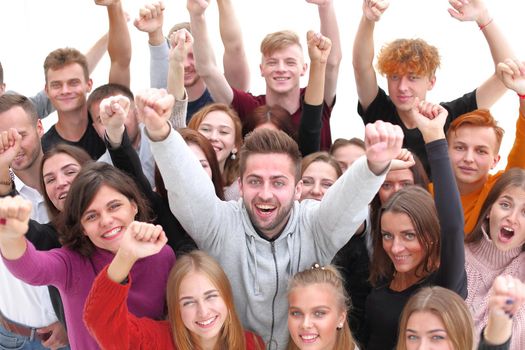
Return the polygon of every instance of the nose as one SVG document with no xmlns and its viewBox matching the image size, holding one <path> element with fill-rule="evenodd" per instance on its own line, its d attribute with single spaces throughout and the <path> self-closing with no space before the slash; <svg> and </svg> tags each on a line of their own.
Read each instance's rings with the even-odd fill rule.
<svg viewBox="0 0 525 350">
<path fill-rule="evenodd" d="M 404 245 L 402 244 L 398 238 L 394 238 L 392 243 L 392 247 L 391 249 L 392 253 L 397 254 L 401 253 L 404 249 Z"/>
<path fill-rule="evenodd" d="M 408 86 L 409 80 L 408 82 L 408 77 L 404 76 L 402 76 L 399 80 L 398 84 L 398 88 L 400 91 L 404 91 L 408 90 Z"/>
<path fill-rule="evenodd" d="M 284 71 L 285 69 L 285 64 L 282 60 L 278 60 L 280 61 L 276 64 L 278 65 L 276 66 L 278 71 Z"/>
<path fill-rule="evenodd" d="M 463 160 L 468 163 L 473 162 L 474 156 L 473 158 L 474 152 L 474 150 L 470 149 L 466 149 L 468 150 L 464 153 L 464 157 Z"/>
<path fill-rule="evenodd" d="M 113 218 L 111 214 L 105 211 L 102 211 L 100 214 L 100 220 L 99 222 L 102 227 L 106 227 L 111 225 L 113 220 Z"/>
<path fill-rule="evenodd" d="M 213 129 L 212 131 L 211 129 L 209 136 L 210 134 L 210 140 L 218 140 L 219 133 L 217 129 Z"/>
<path fill-rule="evenodd" d="M 197 310 L 198 314 L 200 317 L 207 316 L 208 310 L 208 309 L 205 304 L 206 303 L 198 302 L 197 305 Z"/>
<path fill-rule="evenodd" d="M 57 187 L 58 189 L 62 189 L 68 185 L 69 185 L 69 181 L 66 177 L 61 174 L 58 174 L 57 177 L 56 181 Z"/>
<path fill-rule="evenodd" d="M 301 325 L 303 329 L 307 329 L 311 327 L 312 326 L 311 319 L 309 315 L 305 315 L 302 320 L 302 321 Z"/>
<path fill-rule="evenodd" d="M 265 182 L 262 187 L 261 190 L 258 195 L 259 196 L 261 200 L 266 201 L 272 199 L 273 195 L 271 191 L 269 182 Z"/>
<path fill-rule="evenodd" d="M 521 209 L 516 207 L 514 207 L 510 213 L 508 215 L 507 219 L 512 223 L 516 223 L 518 220 L 518 215 L 521 215 Z"/>
<path fill-rule="evenodd" d="M 315 182 L 313 187 L 311 191 L 312 194 L 315 195 L 320 196 L 324 193 L 322 192 L 323 190 L 321 184 L 319 182 Z"/>
</svg>

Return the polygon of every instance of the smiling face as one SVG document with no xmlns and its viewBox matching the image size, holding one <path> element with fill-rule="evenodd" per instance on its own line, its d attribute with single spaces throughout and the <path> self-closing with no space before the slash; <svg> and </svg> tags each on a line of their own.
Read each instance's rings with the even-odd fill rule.
<svg viewBox="0 0 525 350">
<path fill-rule="evenodd" d="M 48 158 L 42 165 L 42 171 L 45 189 L 47 195 L 55 207 L 59 211 L 63 211 L 65 201 L 71 184 L 78 174 L 82 166 L 71 156 L 65 153 L 59 153 Z"/>
<path fill-rule="evenodd" d="M 208 277 L 204 273 L 192 271 L 182 279 L 179 289 L 179 301 L 181 317 L 185 327 L 189 330 L 193 338 L 198 341 L 202 348 L 213 348 L 218 340 L 220 332 L 228 315 L 228 310 L 224 300 L 216 286 L 215 287 Z"/>
<path fill-rule="evenodd" d="M 46 82 L 45 90 L 51 102 L 58 112 L 71 112 L 78 111 L 85 107 L 86 99 L 86 94 L 91 90 L 92 84 L 91 79 L 86 80 L 82 66 L 77 63 L 72 63 L 57 69 L 48 69 L 46 77 Z"/>
<path fill-rule="evenodd" d="M 487 127 L 480 127 L 467 125 L 463 125 L 450 135 L 448 140 L 449 144 L 449 155 L 454 173 L 460 192 L 465 187 L 472 191 L 481 187 L 486 181 L 490 170 L 496 166 L 499 160 L 499 156 L 497 153 L 497 139 L 493 128 Z"/>
<path fill-rule="evenodd" d="M 329 163 L 322 161 L 314 161 L 304 170 L 302 178 L 303 186 L 300 200 L 308 199 L 312 199 L 320 201 L 324 196 L 325 192 L 331 187 L 338 177 L 336 170 Z"/>
<path fill-rule="evenodd" d="M 300 181 L 296 184 L 294 165 L 290 157 L 286 154 L 274 153 L 268 154 L 250 154 L 246 160 L 246 166 L 240 184 L 241 195 L 245 206 L 254 227 L 267 237 L 271 238 L 279 234 L 284 228 L 289 218 L 294 201 L 300 198 L 302 187 L 302 182 Z"/>
<path fill-rule="evenodd" d="M 418 235 L 410 218 L 407 214 L 387 211 L 381 215 L 381 232 L 383 249 L 391 260 L 397 272 L 406 274 L 409 276 L 415 276 L 416 270 L 423 260 L 426 253 L 418 239 Z"/>
<path fill-rule="evenodd" d="M 306 73 L 307 66 L 304 62 L 302 50 L 299 45 L 294 44 L 281 49 L 276 50 L 269 54 L 262 57 L 262 62 L 260 66 L 261 75 L 266 81 L 267 90 L 277 94 L 285 94 L 299 88 L 300 81 L 300 77 Z"/>
<path fill-rule="evenodd" d="M 288 328 L 292 339 L 299 349 L 304 349 L 319 350 L 324 349 L 328 350 L 333 349 L 337 338 L 338 327 L 341 328 L 346 319 L 346 313 L 338 303 L 338 297 L 335 292 L 333 286 L 327 283 L 318 283 L 305 286 L 296 286 L 289 292 L 288 297 L 289 306 L 288 315 Z"/>
<path fill-rule="evenodd" d="M 237 153 L 237 148 L 235 144 L 235 124 L 229 115 L 223 111 L 215 110 L 217 111 L 212 111 L 207 114 L 202 121 L 197 130 L 209 140 L 215 150 L 220 167 L 223 169 L 227 158 L 231 155 L 232 152 Z"/>
<path fill-rule="evenodd" d="M 418 97 L 420 101 L 425 100 L 427 92 L 432 89 L 435 83 L 435 77 L 423 76 L 411 73 L 403 75 L 392 74 L 387 76 L 388 88 L 389 95 L 393 103 L 400 114 L 404 112 L 408 112 L 412 107 L 414 103 L 414 98 Z"/>
<path fill-rule="evenodd" d="M 520 187 L 510 187 L 504 190 L 492 206 L 489 213 L 489 223 L 490 237 L 498 249 L 504 251 L 520 247 L 525 243 L 525 191 Z"/>
<path fill-rule="evenodd" d="M 444 325 L 440 317 L 433 313 L 428 311 L 416 311 L 411 314 L 408 320 L 405 334 L 399 336 L 406 336 L 406 350 L 454 350 L 453 345 L 449 338 Z"/>
<path fill-rule="evenodd" d="M 40 119 L 35 123 L 22 107 L 18 106 L 15 106 L 0 114 L 0 131 L 6 131 L 10 128 L 15 128 L 22 138 L 20 144 L 20 149 L 17 155 L 13 160 L 11 164 L 11 168 L 16 171 L 20 171 L 38 167 L 42 155 L 42 151 L 40 139 L 43 134 L 43 129 Z"/>
<path fill-rule="evenodd" d="M 138 211 L 136 203 L 130 200 L 121 193 L 113 188 L 106 185 L 102 185 L 87 208 L 82 215 L 80 220 L 85 235 L 89 237 L 93 244 L 98 247 L 109 251 L 113 253 L 117 252 L 120 245 L 120 241 L 127 227 L 134 219 Z"/>
</svg>

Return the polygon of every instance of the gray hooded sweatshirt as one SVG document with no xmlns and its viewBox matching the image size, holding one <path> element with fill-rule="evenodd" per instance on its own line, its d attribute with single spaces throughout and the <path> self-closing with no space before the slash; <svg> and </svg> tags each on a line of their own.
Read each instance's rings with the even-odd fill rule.
<svg viewBox="0 0 525 350">
<path fill-rule="evenodd" d="M 195 240 L 199 248 L 207 252 L 219 262 L 231 282 L 236 308 L 244 327 L 262 336 L 269 349 L 285 350 L 289 337 L 287 326 L 287 286 L 289 278 L 298 272 L 311 267 L 313 263 L 329 264 L 336 253 L 350 238 L 367 216 L 368 205 L 383 183 L 386 171 L 378 177 L 370 171 L 365 157 L 359 158 L 346 173 L 335 182 L 325 195 L 322 201 L 307 200 L 294 203 L 290 217 L 283 231 L 277 239 L 271 242 L 260 237 L 254 229 L 242 200 L 226 202 L 216 197 L 213 184 L 178 132 L 172 130 L 165 140 L 151 143 L 151 149 L 164 180 L 171 210 L 191 237 Z"/>
</svg>

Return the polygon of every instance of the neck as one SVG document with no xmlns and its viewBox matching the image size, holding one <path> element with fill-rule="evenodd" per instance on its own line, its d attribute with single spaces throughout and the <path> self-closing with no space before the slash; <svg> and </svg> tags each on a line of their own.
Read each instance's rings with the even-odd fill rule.
<svg viewBox="0 0 525 350">
<path fill-rule="evenodd" d="M 488 175 L 482 180 L 478 181 L 474 183 L 465 183 L 456 180 L 459 192 L 461 196 L 467 195 L 473 193 L 480 191 L 483 187 L 487 180 Z"/>
<path fill-rule="evenodd" d="M 43 193 L 40 183 L 40 179 L 39 174 L 40 170 L 40 166 L 42 162 L 42 151 L 37 159 L 33 163 L 29 168 L 19 171 L 15 171 L 15 174 L 25 185 L 35 189 L 41 194 Z"/>
<path fill-rule="evenodd" d="M 392 280 L 390 284 L 390 288 L 395 291 L 402 291 L 410 287 L 415 284 L 422 279 L 420 278 L 422 277 L 418 277 L 415 275 L 415 271 L 412 271 L 404 273 L 395 272 Z"/>
<path fill-rule="evenodd" d="M 417 125 L 410 113 L 409 111 L 401 111 L 398 109 L 396 109 L 401 120 L 404 125 L 407 129 L 413 129 L 417 127 Z"/>
<path fill-rule="evenodd" d="M 88 122 L 87 110 L 83 107 L 82 109 L 68 112 L 58 112 L 58 120 L 55 126 L 56 130 L 63 139 L 74 142 L 79 141 L 84 134 L 87 128 Z"/>
<path fill-rule="evenodd" d="M 203 350 L 211 350 L 215 349 L 216 344 L 218 340 L 218 335 L 210 339 L 206 339 L 200 338 L 200 342 L 201 348 Z"/>
<path fill-rule="evenodd" d="M 186 89 L 188 97 L 188 102 L 192 102 L 200 98 L 204 93 L 206 89 L 206 85 L 204 83 L 202 78 L 190 87 L 186 87 Z"/>
<path fill-rule="evenodd" d="M 266 103 L 270 106 L 278 105 L 282 107 L 287 110 L 290 114 L 294 114 L 300 107 L 300 89 L 298 88 L 293 90 L 286 93 L 276 93 L 275 91 L 271 90 L 267 86 L 266 91 Z"/>
</svg>

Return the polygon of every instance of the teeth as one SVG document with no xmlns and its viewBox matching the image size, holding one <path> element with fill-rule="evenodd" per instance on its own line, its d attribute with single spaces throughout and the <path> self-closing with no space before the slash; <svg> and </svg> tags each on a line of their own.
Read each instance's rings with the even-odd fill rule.
<svg viewBox="0 0 525 350">
<path fill-rule="evenodd" d="M 502 229 L 508 232 L 512 233 L 515 231 L 513 229 L 505 227 L 502 228 Z"/>
<path fill-rule="evenodd" d="M 258 208 L 262 210 L 271 210 L 275 208 L 274 206 L 270 205 L 257 205 L 257 209 Z"/>
<path fill-rule="evenodd" d="M 59 198 L 60 199 L 65 199 L 67 197 L 67 193 L 64 193 L 60 195 Z"/>
<path fill-rule="evenodd" d="M 121 231 L 122 227 L 118 227 L 113 229 L 109 232 L 104 234 L 103 237 L 106 238 L 110 238 L 116 235 Z"/>
<path fill-rule="evenodd" d="M 201 325 L 206 326 L 210 324 L 214 321 L 216 317 L 213 317 L 205 321 L 199 322 L 200 321 L 195 322 Z"/>
<path fill-rule="evenodd" d="M 312 340 L 318 337 L 316 336 L 318 335 L 301 335 L 301 338 L 305 340 Z"/>
<path fill-rule="evenodd" d="M 277 77 L 276 79 L 275 77 L 275 80 L 282 81 L 288 80 L 288 78 L 281 77 Z"/>
</svg>

